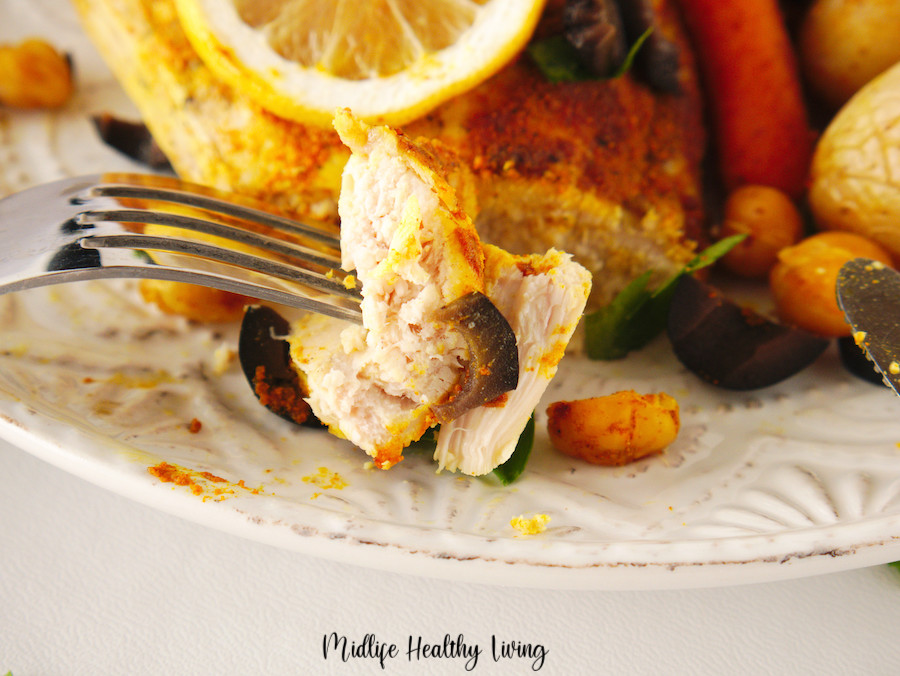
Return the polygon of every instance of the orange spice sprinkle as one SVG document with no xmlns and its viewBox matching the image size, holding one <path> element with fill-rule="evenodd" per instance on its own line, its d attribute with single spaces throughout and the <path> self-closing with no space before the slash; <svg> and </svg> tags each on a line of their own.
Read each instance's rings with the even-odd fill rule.
<svg viewBox="0 0 900 676">
<path fill-rule="evenodd" d="M 162 482 L 187 487 L 194 495 L 202 496 L 204 501 L 213 498 L 220 501 L 235 494 L 235 489 L 242 489 L 254 494 L 259 494 L 263 492 L 262 487 L 255 489 L 247 488 L 242 480 L 235 484 L 210 472 L 204 471 L 198 471 L 182 467 L 166 462 L 161 462 L 156 465 L 148 467 L 148 472 Z M 210 487 L 210 483 L 219 485 Z"/>
<path fill-rule="evenodd" d="M 290 385 L 273 385 L 268 382 L 265 367 L 261 365 L 256 368 L 253 381 L 254 391 L 262 405 L 274 411 L 280 415 L 285 414 L 298 424 L 305 422 L 311 413 L 311 409 L 302 397 L 302 392 L 298 381 Z"/>
<path fill-rule="evenodd" d="M 509 397 L 509 392 L 504 392 L 493 399 L 481 405 L 487 407 L 494 407 L 498 408 L 503 407 L 507 404 Z"/>
<path fill-rule="evenodd" d="M 323 489 L 342 489 L 346 487 L 347 483 L 340 474 L 331 471 L 324 467 L 319 467 L 316 474 L 303 477 L 302 481 L 306 483 L 311 483 Z"/>
<path fill-rule="evenodd" d="M 202 428 L 202 424 L 200 420 L 196 418 L 193 418 L 188 425 L 188 429 L 190 433 L 195 434 L 199 433 Z"/>
</svg>

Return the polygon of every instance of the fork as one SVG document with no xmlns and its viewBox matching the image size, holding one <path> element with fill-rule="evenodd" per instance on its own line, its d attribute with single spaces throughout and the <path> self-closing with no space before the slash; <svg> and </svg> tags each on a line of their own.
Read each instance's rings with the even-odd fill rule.
<svg viewBox="0 0 900 676">
<path fill-rule="evenodd" d="M 287 219 L 246 198 L 209 189 L 166 176 L 119 173 L 106 173 L 64 179 L 28 189 L 0 200 L 0 293 L 59 283 L 100 278 L 152 278 L 197 284 L 361 323 L 360 294 L 353 277 L 340 270 L 339 228 L 325 224 L 312 225 Z"/>
</svg>

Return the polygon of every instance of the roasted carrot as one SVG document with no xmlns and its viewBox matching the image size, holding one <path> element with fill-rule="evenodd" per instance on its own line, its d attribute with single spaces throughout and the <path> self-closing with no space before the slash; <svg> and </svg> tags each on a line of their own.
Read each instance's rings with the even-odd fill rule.
<svg viewBox="0 0 900 676">
<path fill-rule="evenodd" d="M 745 184 L 760 184 L 777 188 L 796 198 L 804 191 L 813 142 L 794 53 L 777 0 L 680 0 L 685 20 L 696 50 L 708 99 L 724 186 L 728 191 Z"/>
</svg>

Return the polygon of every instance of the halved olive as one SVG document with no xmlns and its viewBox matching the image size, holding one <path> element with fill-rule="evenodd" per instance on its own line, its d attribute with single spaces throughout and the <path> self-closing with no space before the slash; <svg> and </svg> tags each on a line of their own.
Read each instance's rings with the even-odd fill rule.
<svg viewBox="0 0 900 676">
<path fill-rule="evenodd" d="M 670 94 L 681 94 L 681 84 L 679 79 L 680 57 L 680 49 L 675 43 L 665 37 L 661 29 L 656 4 L 651 0 L 619 0 L 619 6 L 628 41 L 633 44 L 645 31 L 651 31 L 646 41 L 637 52 L 635 60 L 636 69 L 641 78 L 658 92 Z"/>
<path fill-rule="evenodd" d="M 170 162 L 153 137 L 146 125 L 141 122 L 133 122 L 115 117 L 107 112 L 92 116 L 91 120 L 101 140 L 114 149 L 128 157 L 153 169 L 162 170 L 173 170 Z"/>
<path fill-rule="evenodd" d="M 838 339 L 839 354 L 842 364 L 849 373 L 861 379 L 876 385 L 885 385 L 884 378 L 862 348 L 857 344 L 852 336 L 845 336 Z"/>
<path fill-rule="evenodd" d="M 600 77 L 609 76 L 620 67 L 625 59 L 628 47 L 618 4 L 613 0 L 568 0 L 564 6 L 563 19 L 566 38 L 576 50 L 581 61 L 593 75 Z"/>
<path fill-rule="evenodd" d="M 307 393 L 291 363 L 289 343 L 280 337 L 287 335 L 290 329 L 289 322 L 272 308 L 265 306 L 249 306 L 245 312 L 241 327 L 238 346 L 239 361 L 245 376 L 261 404 L 284 419 L 299 424 L 319 424 L 304 398 Z"/>
<path fill-rule="evenodd" d="M 815 361 L 828 346 L 829 340 L 803 330 L 776 323 L 725 298 L 716 288 L 685 275 L 678 283 L 670 305 L 667 330 L 675 355 L 684 366 L 705 381 L 727 389 L 740 390 L 756 389 L 775 384 L 797 373 Z"/>
<path fill-rule="evenodd" d="M 519 373 L 518 350 L 516 336 L 505 317 L 485 295 L 475 292 L 451 302 L 438 313 L 438 320 L 450 323 L 460 330 L 468 344 L 470 359 L 459 382 L 447 401 L 432 408 L 439 422 L 447 422 L 474 408 L 493 400 L 517 386 Z"/>
</svg>

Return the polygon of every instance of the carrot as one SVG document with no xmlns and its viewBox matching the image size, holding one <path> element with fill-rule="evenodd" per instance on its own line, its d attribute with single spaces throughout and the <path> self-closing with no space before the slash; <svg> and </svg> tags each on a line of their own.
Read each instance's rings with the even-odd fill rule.
<svg viewBox="0 0 900 676">
<path fill-rule="evenodd" d="M 796 198 L 804 192 L 813 141 L 794 52 L 776 0 L 679 0 L 697 54 L 710 108 L 724 185 L 729 191 L 744 184 L 760 184 L 777 188 Z"/>
</svg>

